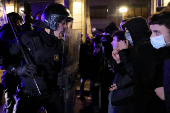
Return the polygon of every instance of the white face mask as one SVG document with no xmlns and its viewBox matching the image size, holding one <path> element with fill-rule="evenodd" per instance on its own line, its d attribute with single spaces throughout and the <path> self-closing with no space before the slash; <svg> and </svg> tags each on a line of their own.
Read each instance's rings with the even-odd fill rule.
<svg viewBox="0 0 170 113">
<path fill-rule="evenodd" d="M 126 40 L 127 39 L 130 43 L 132 47 L 133 45 L 133 41 L 131 37 L 130 33 L 125 33 Z"/>
<path fill-rule="evenodd" d="M 165 36 L 169 35 L 169 33 L 168 33 L 164 36 L 165 35 L 162 35 L 150 38 L 150 41 L 153 47 L 157 49 L 158 49 L 165 46 L 166 45 L 170 43 L 170 42 L 166 44 L 165 40 L 164 39 Z"/>
</svg>

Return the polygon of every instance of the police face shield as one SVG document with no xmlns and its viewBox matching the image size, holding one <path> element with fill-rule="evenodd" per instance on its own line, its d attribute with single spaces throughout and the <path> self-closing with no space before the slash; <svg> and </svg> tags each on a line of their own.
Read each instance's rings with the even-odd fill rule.
<svg viewBox="0 0 170 113">
<path fill-rule="evenodd" d="M 76 98 L 76 92 L 75 94 L 76 87 L 77 75 L 79 60 L 79 55 L 81 39 L 81 32 L 74 30 L 70 28 L 67 28 L 65 31 L 64 35 L 63 48 L 62 69 L 62 75 L 64 75 L 65 79 L 65 86 L 64 91 L 65 95 L 64 100 L 65 98 L 65 109 L 63 109 L 67 112 L 70 112 L 74 106 L 74 105 Z"/>
<path fill-rule="evenodd" d="M 57 26 L 57 30 L 60 34 L 59 35 L 59 39 L 61 39 L 65 40 L 65 34 L 68 34 L 69 34 L 72 28 L 73 21 L 71 20 L 73 19 L 66 17 L 68 18 L 64 18 L 61 22 L 58 22 Z M 54 32 L 56 32 L 55 30 Z M 68 36 L 69 35 L 67 35 L 67 36 Z"/>
</svg>

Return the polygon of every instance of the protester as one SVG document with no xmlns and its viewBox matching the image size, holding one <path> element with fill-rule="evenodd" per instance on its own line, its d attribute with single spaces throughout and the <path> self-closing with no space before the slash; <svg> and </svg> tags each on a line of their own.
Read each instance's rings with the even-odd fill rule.
<svg viewBox="0 0 170 113">
<path fill-rule="evenodd" d="M 149 19 L 150 28 L 152 32 L 152 34 L 150 38 L 151 43 L 154 48 L 157 49 L 159 58 L 158 61 L 159 61 L 157 65 L 158 65 L 157 68 L 154 69 L 155 73 L 155 77 L 156 75 L 160 78 L 154 78 L 159 80 L 156 81 L 161 81 L 158 83 L 160 84 L 156 86 L 154 90 L 155 91 L 157 96 L 162 100 L 163 106 L 165 101 L 166 104 L 167 112 L 168 113 L 170 112 L 170 102 L 169 91 L 170 93 L 169 84 L 169 71 L 170 63 L 169 65 L 170 53 L 170 33 L 169 35 L 170 27 L 170 22 L 169 24 L 170 16 L 170 6 L 165 7 L 162 11 L 152 15 Z M 162 110 L 161 112 L 163 112 Z"/>
<path fill-rule="evenodd" d="M 120 53 L 121 52 L 125 52 L 128 47 L 128 44 L 123 41 L 119 42 L 119 51 L 120 59 L 123 58 L 122 60 L 124 60 L 127 62 L 126 65 L 120 63 L 120 67 L 122 65 L 125 69 L 120 72 L 125 73 L 126 73 L 134 80 L 134 84 L 135 104 L 135 113 L 143 113 L 143 112 L 147 113 L 154 112 L 154 113 L 161 112 L 166 112 L 165 107 L 165 103 L 160 99 L 158 97 L 155 93 L 155 89 L 162 86 L 163 82 L 159 79 L 162 75 L 164 73 L 160 74 L 161 70 L 160 71 L 158 70 L 161 65 L 157 65 L 159 64 L 159 60 L 155 50 L 152 46 L 150 42 L 150 37 L 151 33 L 147 25 L 146 20 L 141 17 L 137 17 L 131 19 L 124 24 L 123 27 L 127 34 L 129 32 L 132 39 L 134 46 L 134 48 L 131 55 L 123 55 L 126 56 L 130 56 L 126 58 L 122 57 Z M 126 67 L 130 67 L 127 70 Z"/>
</svg>

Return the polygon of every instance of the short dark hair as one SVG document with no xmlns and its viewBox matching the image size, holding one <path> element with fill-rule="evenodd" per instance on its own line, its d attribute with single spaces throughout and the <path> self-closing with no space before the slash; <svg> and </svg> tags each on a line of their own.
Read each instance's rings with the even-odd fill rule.
<svg viewBox="0 0 170 113">
<path fill-rule="evenodd" d="M 117 36 L 117 41 L 119 42 L 121 40 L 126 40 L 125 36 L 125 32 L 123 31 L 118 30 L 118 31 L 115 32 L 113 36 L 113 37 L 116 36 Z"/>
<path fill-rule="evenodd" d="M 165 28 L 166 26 L 169 30 L 170 28 L 170 6 L 165 7 L 162 11 L 161 11 L 154 14 L 149 18 L 149 25 L 157 24 L 161 25 L 165 25 Z"/>
</svg>

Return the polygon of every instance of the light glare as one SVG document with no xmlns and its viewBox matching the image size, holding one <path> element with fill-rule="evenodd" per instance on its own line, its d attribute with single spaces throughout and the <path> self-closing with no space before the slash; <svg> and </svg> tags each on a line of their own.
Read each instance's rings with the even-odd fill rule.
<svg viewBox="0 0 170 113">
<path fill-rule="evenodd" d="M 81 8 L 81 2 L 73 2 L 73 8 Z"/>
<path fill-rule="evenodd" d="M 18 12 L 23 13 L 24 9 L 23 7 L 18 10 L 20 11 Z"/>
<path fill-rule="evenodd" d="M 118 9 L 120 10 L 119 11 L 122 13 L 127 11 L 127 8 L 126 7 L 122 7 Z"/>
</svg>

